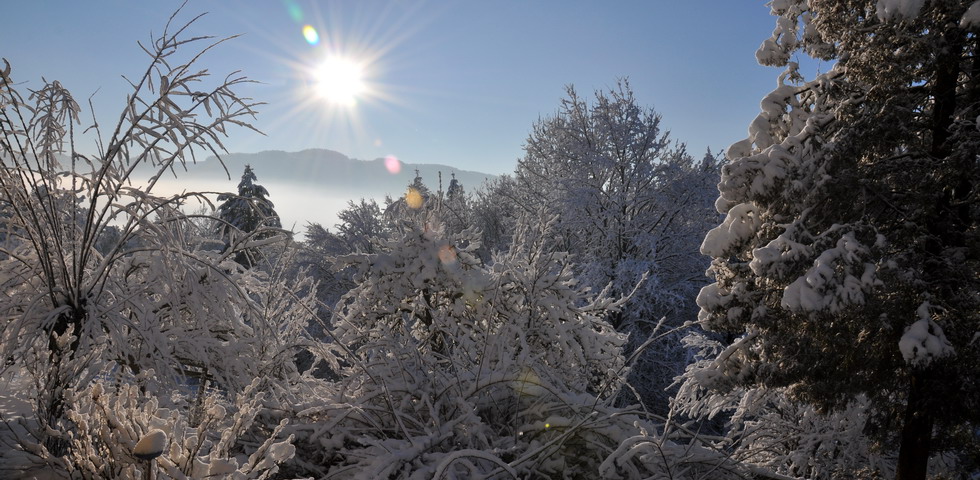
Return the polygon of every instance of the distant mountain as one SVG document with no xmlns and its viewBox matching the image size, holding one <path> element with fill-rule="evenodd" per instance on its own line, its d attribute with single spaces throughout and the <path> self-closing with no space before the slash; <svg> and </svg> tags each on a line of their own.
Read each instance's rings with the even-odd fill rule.
<svg viewBox="0 0 980 480">
<path fill-rule="evenodd" d="M 385 166 L 385 159 L 381 158 L 368 161 L 352 159 L 341 153 L 325 149 L 309 149 L 298 152 L 266 151 L 255 153 L 238 153 L 223 155 L 222 159 L 227 171 L 213 157 L 188 167 L 186 173 L 178 169 L 176 179 L 189 179 L 197 183 L 203 181 L 214 181 L 214 189 L 234 191 L 245 165 L 250 164 L 257 175 L 259 183 L 287 183 L 309 188 L 320 188 L 328 191 L 345 192 L 358 197 L 381 197 L 385 195 L 400 196 L 413 180 L 417 170 L 431 190 L 438 190 L 438 173 L 442 173 L 443 188 L 447 188 L 452 174 L 468 189 L 474 189 L 495 176 L 488 174 L 458 169 L 450 166 L 437 164 L 407 164 L 399 161 L 400 171 L 392 174 Z"/>
<path fill-rule="evenodd" d="M 184 191 L 211 191 L 236 192 L 245 165 L 250 164 L 257 177 L 257 183 L 267 188 L 285 227 L 301 229 L 306 222 L 313 221 L 332 228 L 336 221 L 336 213 L 345 206 L 347 201 L 374 197 L 380 204 L 386 195 L 397 197 L 402 195 L 418 171 L 426 185 L 435 192 L 439 187 L 439 175 L 441 171 L 443 190 L 447 189 L 453 173 L 467 191 L 472 191 L 495 176 L 478 172 L 462 170 L 447 165 L 399 163 L 399 173 L 390 173 L 383 158 L 368 161 L 352 159 L 339 152 L 323 149 L 310 149 L 297 152 L 271 151 L 229 154 L 221 156 L 226 169 L 213 156 L 196 164 L 188 164 L 186 171 L 176 166 L 176 176 L 169 173 L 162 178 L 156 192 L 160 194 Z"/>
</svg>

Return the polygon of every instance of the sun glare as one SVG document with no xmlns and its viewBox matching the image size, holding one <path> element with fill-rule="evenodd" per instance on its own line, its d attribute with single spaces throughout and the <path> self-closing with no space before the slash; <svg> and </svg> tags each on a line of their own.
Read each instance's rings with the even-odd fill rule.
<svg viewBox="0 0 980 480">
<path fill-rule="evenodd" d="M 333 104 L 348 107 L 356 105 L 358 99 L 366 90 L 363 68 L 356 62 L 348 58 L 338 57 L 329 57 L 314 72 L 315 90 L 321 98 Z"/>
<path fill-rule="evenodd" d="M 391 4 L 380 12 L 365 15 L 365 2 L 307 2 L 300 0 L 280 0 L 294 27 L 286 36 L 279 30 L 264 32 L 276 48 L 262 54 L 275 58 L 283 64 L 281 85 L 288 87 L 274 90 L 283 97 L 273 104 L 285 108 L 279 115 L 274 125 L 267 124 L 267 129 L 282 128 L 290 121 L 304 121 L 307 141 L 344 151 L 356 151 L 361 148 L 372 150 L 364 155 L 382 155 L 392 152 L 380 151 L 384 143 L 375 125 L 368 122 L 381 112 L 392 114 L 391 106 L 407 106 L 404 86 L 392 82 L 397 76 L 392 73 L 406 68 L 414 63 L 401 44 L 421 31 L 424 18 L 416 16 L 414 7 L 408 16 L 402 5 Z M 384 164 L 389 172 L 398 172 L 402 165 L 395 157 Z"/>
</svg>

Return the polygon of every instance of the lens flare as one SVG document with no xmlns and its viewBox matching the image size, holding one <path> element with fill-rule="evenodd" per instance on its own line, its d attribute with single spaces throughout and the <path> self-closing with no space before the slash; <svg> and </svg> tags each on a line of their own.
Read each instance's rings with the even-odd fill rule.
<svg viewBox="0 0 980 480">
<path fill-rule="evenodd" d="M 319 42 L 319 36 L 316 30 L 313 26 L 309 25 L 305 25 L 302 29 L 302 33 L 306 41 L 311 45 L 317 45 Z"/>
<path fill-rule="evenodd" d="M 401 163 L 398 158 L 393 155 L 386 156 L 384 161 L 385 167 L 390 174 L 396 174 L 400 173 L 401 169 Z"/>
<path fill-rule="evenodd" d="M 423 197 L 419 191 L 415 188 L 409 187 L 409 188 L 405 195 L 405 200 L 408 207 L 414 209 L 418 209 L 422 207 L 423 201 Z"/>
<path fill-rule="evenodd" d="M 519 395 L 524 396 L 539 396 L 545 391 L 542 386 L 540 378 L 533 370 L 528 367 L 523 367 L 516 380 L 512 383 L 512 387 L 516 390 Z"/>
<path fill-rule="evenodd" d="M 444 245 L 438 250 L 438 255 L 439 259 L 443 265 L 450 266 L 457 264 L 457 255 L 455 250 L 452 246 L 448 245 Z"/>
<path fill-rule="evenodd" d="M 298 23 L 302 21 L 304 15 L 300 6 L 296 2 L 289 0 L 283 1 L 286 6 L 287 12 L 294 21 Z"/>
</svg>

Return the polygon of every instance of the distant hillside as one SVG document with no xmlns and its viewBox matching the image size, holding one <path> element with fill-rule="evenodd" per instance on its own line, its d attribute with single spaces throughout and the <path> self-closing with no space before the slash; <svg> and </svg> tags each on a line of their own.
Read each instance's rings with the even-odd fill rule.
<svg viewBox="0 0 980 480">
<path fill-rule="evenodd" d="M 399 173 L 393 174 L 386 169 L 383 158 L 368 161 L 352 159 L 339 152 L 323 149 L 310 149 L 297 152 L 271 151 L 229 154 L 222 157 L 228 172 L 212 157 L 195 165 L 189 165 L 187 172 L 177 171 L 178 179 L 192 179 L 195 183 L 203 181 L 215 181 L 214 188 L 232 190 L 236 187 L 245 165 L 250 164 L 258 177 L 260 183 L 287 183 L 299 186 L 348 193 L 360 197 L 382 197 L 387 194 L 394 196 L 401 195 L 414 178 L 417 169 L 427 185 L 433 190 L 438 189 L 438 174 L 442 172 L 444 188 L 448 185 L 452 173 L 468 189 L 476 188 L 494 175 L 458 169 L 447 165 L 431 164 L 408 164 L 400 162 L 401 168 Z"/>
<path fill-rule="evenodd" d="M 418 170 L 426 185 L 433 191 L 438 189 L 440 171 L 442 175 L 443 190 L 447 188 L 453 173 L 467 191 L 472 191 L 495 176 L 437 164 L 412 164 L 400 163 L 400 171 L 396 174 L 390 173 L 385 166 L 384 159 L 362 160 L 352 159 L 341 153 L 324 149 L 311 149 L 298 152 L 268 151 L 256 153 L 236 153 L 221 156 L 228 172 L 212 157 L 187 167 L 187 171 L 177 167 L 176 176 L 168 174 L 162 178 L 157 193 L 174 193 L 180 191 L 216 191 L 235 192 L 245 165 L 250 164 L 258 178 L 257 182 L 267 188 L 285 227 L 301 230 L 307 221 L 317 222 L 332 228 L 336 221 L 336 213 L 345 206 L 347 201 L 373 197 L 381 203 L 386 195 L 397 197 L 403 194 Z M 138 177 L 147 178 L 148 170 Z"/>
</svg>

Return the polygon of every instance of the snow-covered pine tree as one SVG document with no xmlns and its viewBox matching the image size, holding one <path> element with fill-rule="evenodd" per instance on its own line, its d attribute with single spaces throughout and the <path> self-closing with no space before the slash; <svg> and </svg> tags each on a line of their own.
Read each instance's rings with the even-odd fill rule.
<svg viewBox="0 0 980 480">
<path fill-rule="evenodd" d="M 978 222 L 980 78 L 980 4 L 953 0 L 780 0 L 770 2 L 777 28 L 756 54 L 762 64 L 786 67 L 777 88 L 762 101 L 762 113 L 751 123 L 749 137 L 728 149 L 729 164 L 723 168 L 716 208 L 728 217 L 705 237 L 702 252 L 714 258 L 710 271 L 717 282 L 703 289 L 698 298 L 704 325 L 739 338 L 699 376 L 705 383 L 720 388 L 735 384 L 785 387 L 792 397 L 828 409 L 843 408 L 859 396 L 866 396 L 872 415 L 868 429 L 899 450 L 898 479 L 925 479 L 930 453 L 946 451 L 980 452 L 976 428 L 980 415 L 980 336 L 980 248 Z M 797 52 L 833 62 L 831 70 L 805 82 L 791 58 Z"/>
<path fill-rule="evenodd" d="M 442 214 L 447 230 L 454 233 L 463 231 L 463 230 L 472 226 L 471 210 L 465 190 L 462 184 L 453 173 L 446 192 L 441 208 Z"/>
<path fill-rule="evenodd" d="M 258 248 L 244 245 L 249 241 L 261 240 L 271 235 L 270 229 L 281 229 L 280 219 L 269 197 L 269 193 L 266 188 L 256 183 L 257 178 L 250 165 L 246 165 L 238 187 L 238 195 L 223 193 L 218 196 L 218 201 L 222 203 L 218 206 L 217 213 L 220 220 L 217 225 L 217 233 L 225 240 L 226 250 L 235 250 L 235 261 L 249 269 L 262 257 Z"/>
</svg>

